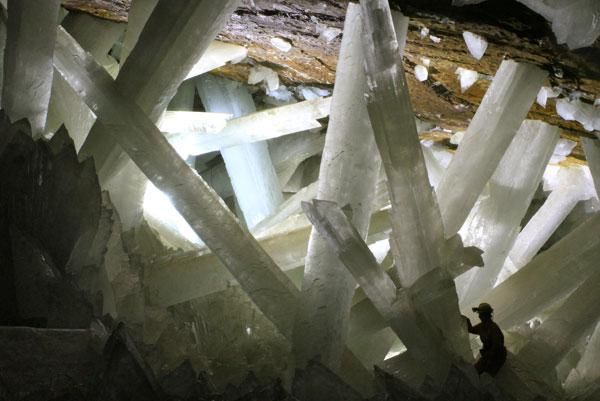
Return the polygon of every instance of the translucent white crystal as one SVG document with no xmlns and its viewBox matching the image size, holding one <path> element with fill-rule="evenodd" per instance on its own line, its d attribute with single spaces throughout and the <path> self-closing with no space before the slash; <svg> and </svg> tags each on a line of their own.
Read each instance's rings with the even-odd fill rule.
<svg viewBox="0 0 600 401">
<path fill-rule="evenodd" d="M 431 64 L 431 59 L 424 57 L 421 58 L 422 65 L 426 66 L 424 67 L 429 67 Z"/>
<path fill-rule="evenodd" d="M 149 183 L 146 188 L 144 199 L 144 212 L 147 217 L 153 218 L 167 225 L 171 229 L 194 244 L 199 245 L 203 244 L 198 236 L 182 216 L 177 211 L 168 197 L 151 183 Z"/>
<path fill-rule="evenodd" d="M 460 144 L 465 134 L 465 132 L 463 131 L 458 131 L 451 136 L 450 141 L 451 144 L 458 145 Z"/>
<path fill-rule="evenodd" d="M 471 55 L 479 61 L 484 55 L 488 45 L 487 41 L 481 36 L 468 31 L 464 31 L 463 36 L 464 40 Z"/>
<path fill-rule="evenodd" d="M 332 93 L 328 90 L 316 87 L 299 85 L 297 89 L 305 100 L 312 100 L 328 96 Z"/>
<path fill-rule="evenodd" d="M 367 234 L 371 208 L 374 197 L 380 163 L 368 117 L 365 98 L 366 80 L 363 69 L 364 59 L 360 41 L 362 29 L 360 7 L 350 3 L 347 11 L 339 58 L 345 61 L 338 65 L 329 121 L 319 174 L 317 198 L 350 205 L 352 212 L 352 220 L 363 237 Z M 351 275 L 339 261 L 336 255 L 317 231 L 313 229 L 309 243 L 302 286 L 303 304 L 298 313 L 295 329 L 294 341 L 296 357 L 298 361 L 307 361 L 321 354 L 322 361 L 329 366 L 335 366 L 339 364 L 355 283 Z"/>
<path fill-rule="evenodd" d="M 418 81 L 422 82 L 427 80 L 428 76 L 428 68 L 422 65 L 417 65 L 414 70 L 415 76 Z"/>
<path fill-rule="evenodd" d="M 26 117 L 31 125 L 32 135 L 36 137 L 43 134 L 46 121 L 53 78 L 52 59 L 60 1 L 56 0 L 51 0 L 40 3 L 34 0 L 11 1 L 6 28 L 6 46 L 4 52 L 2 99 L 2 106 L 12 122 Z"/>
<path fill-rule="evenodd" d="M 594 104 L 595 107 L 600 107 L 600 98 L 596 98 L 598 99 L 595 99 Z"/>
<path fill-rule="evenodd" d="M 600 35 L 600 3 L 596 0 L 517 0 L 541 15 L 552 23 L 552 29 L 559 44 L 566 43 L 570 49 L 574 49 L 582 47 L 591 46 Z"/>
<path fill-rule="evenodd" d="M 550 163 L 558 163 L 566 159 L 566 157 L 570 155 L 573 150 L 576 146 L 578 142 L 572 141 L 561 137 L 556 145 L 555 149 L 551 159 L 550 158 Z"/>
<path fill-rule="evenodd" d="M 559 88 L 555 88 L 547 87 L 543 86 L 540 90 L 537 96 L 536 101 L 539 105 L 545 108 L 546 107 L 547 99 L 551 98 L 555 98 L 559 96 L 562 92 Z"/>
<path fill-rule="evenodd" d="M 333 27 L 329 27 L 323 24 L 317 24 L 316 29 L 318 36 L 319 34 L 319 39 L 327 43 L 329 43 L 342 34 L 342 30 L 338 28 Z"/>
<path fill-rule="evenodd" d="M 474 302 L 479 302 L 493 286 L 520 228 L 520 223 L 528 209 L 559 136 L 559 129 L 538 121 L 525 120 L 489 181 L 487 187 L 459 232 L 465 244 L 475 246 L 483 250 L 484 269 L 476 269 L 472 274 L 463 275 L 457 282 L 458 287 L 463 287 L 461 303 L 467 306 Z"/>
<path fill-rule="evenodd" d="M 298 293 L 293 284 L 280 270 L 249 233 L 239 223 L 227 207 L 197 174 L 176 153 L 152 122 L 138 106 L 124 98 L 121 89 L 99 65 L 77 45 L 71 37 L 59 27 L 54 55 L 54 66 L 97 115 L 99 120 L 114 129 L 114 133 L 120 144 L 156 186 L 170 197 L 179 211 L 194 230 L 217 254 L 224 264 L 235 276 L 253 301 L 281 332 L 290 335 L 291 327 L 290 310 L 296 309 Z M 253 273 L 249 275 L 246 268 L 251 264 Z M 222 6 L 234 8 L 236 3 Z M 286 303 L 290 308 L 281 308 Z M 202 8 L 206 13 L 206 3 Z"/>
<path fill-rule="evenodd" d="M 540 69 L 532 65 L 503 61 L 468 128 L 467 132 L 437 189 L 437 193 L 447 237 L 451 236 L 459 230 L 485 185 L 493 173 L 533 103 L 546 74 Z"/>
<path fill-rule="evenodd" d="M 519 234 L 512 247 L 498 280 L 499 283 L 524 266 L 529 263 L 579 201 L 591 198 L 594 191 L 593 184 L 588 176 L 589 172 L 584 168 L 548 166 L 544 178 L 544 189 L 552 191 L 544 203 Z"/>
<path fill-rule="evenodd" d="M 288 89 L 285 85 L 280 85 L 278 89 L 273 91 L 269 90 L 265 92 L 267 96 L 264 99 L 265 103 L 275 106 L 278 106 L 287 104 L 294 103 L 296 100 L 292 91 Z"/>
<path fill-rule="evenodd" d="M 460 67 L 455 72 L 459 77 L 462 94 L 466 91 L 478 80 L 479 76 L 478 72 Z"/>
<path fill-rule="evenodd" d="M 167 119 L 168 129 L 173 129 L 167 137 L 178 148 L 183 145 L 185 152 L 191 155 L 199 155 L 238 145 L 262 141 L 321 127 L 317 119 L 323 118 L 329 115 L 331 98 L 321 98 L 313 100 L 301 102 L 269 109 L 239 117 L 227 120 L 224 129 L 217 131 L 213 131 L 211 126 L 220 127 L 226 114 L 220 114 L 210 113 L 208 122 L 206 116 L 197 112 L 166 112 L 166 116 L 172 115 L 177 116 L 189 117 L 188 121 L 174 120 L 170 123 Z"/>
<path fill-rule="evenodd" d="M 432 322 L 432 326 L 444 332 L 448 342 L 447 346 L 450 353 L 467 357 L 471 354 L 458 308 L 454 283 L 445 266 L 452 265 L 457 250 L 463 247 L 457 235 L 451 241 L 445 242 L 443 226 L 435 196 L 428 179 L 424 157 L 419 140 L 413 111 L 411 106 L 402 63 L 397 55 L 398 43 L 394 30 L 388 2 L 384 0 L 362 2 L 365 25 L 363 38 L 366 70 L 369 83 L 369 115 L 387 178 L 391 210 L 392 235 L 390 241 L 398 276 L 403 287 L 411 287 L 411 295 L 406 295 L 422 313 Z M 423 334 L 429 341 L 436 342 L 435 330 L 426 329 Z M 410 350 L 411 346 L 401 337 Z"/>
<path fill-rule="evenodd" d="M 592 105 L 583 102 L 577 99 L 571 101 L 565 98 L 566 99 L 559 99 L 556 103 L 556 111 L 562 118 L 568 121 L 576 121 L 582 124 L 587 131 L 600 130 L 600 109 L 596 108 Z"/>
<path fill-rule="evenodd" d="M 565 385 L 565 389 L 571 394 L 577 394 L 593 383 L 597 383 L 600 379 L 600 363 L 598 363 L 600 356 L 600 322 L 598 322 L 591 336 L 587 342 L 587 344 L 583 354 L 576 367 L 567 378 Z"/>
<path fill-rule="evenodd" d="M 187 74 L 186 79 L 201 75 L 207 72 L 225 65 L 229 63 L 234 64 L 239 62 L 246 58 L 248 51 L 245 47 L 213 40 L 200 59 Z"/>
<path fill-rule="evenodd" d="M 269 90 L 277 90 L 279 86 L 279 78 L 277 73 L 273 70 L 267 67 L 258 65 L 251 68 L 250 73 L 248 79 L 248 84 L 254 85 L 259 83 L 264 82 Z"/>
<path fill-rule="evenodd" d="M 597 306 L 600 301 L 600 291 L 596 291 L 600 285 L 600 269 L 588 276 L 566 299 L 557 309 L 551 311 L 549 315 L 535 331 L 535 335 L 530 340 L 518 353 L 519 358 L 534 368 L 536 372 L 547 375 L 554 374 L 556 366 L 579 339 L 594 327 L 600 316 Z"/>
<path fill-rule="evenodd" d="M 435 43 L 439 43 L 441 42 L 441 38 L 433 35 L 429 35 L 430 40 Z"/>
<path fill-rule="evenodd" d="M 227 147 L 222 147 L 220 151 L 223 158 L 238 202 L 248 227 L 252 227 L 275 212 L 277 208 L 283 201 L 280 185 L 269 155 L 267 143 L 262 141 Z M 253 99 L 247 88 L 240 83 L 209 75 L 205 75 L 197 82 L 197 90 L 206 110 L 221 113 L 230 113 L 238 118 L 256 111 Z"/>
<path fill-rule="evenodd" d="M 429 35 L 430 30 L 426 27 L 422 27 L 420 31 L 420 34 L 421 38 L 427 38 Z"/>
<path fill-rule="evenodd" d="M 279 50 L 283 52 L 289 52 L 292 48 L 292 44 L 286 39 L 285 39 L 278 37 L 272 37 L 270 41 L 271 45 L 272 45 Z"/>
<path fill-rule="evenodd" d="M 166 111 L 157 123 L 158 128 L 163 132 L 174 133 L 187 132 L 200 134 L 217 133 L 223 130 L 227 126 L 227 121 L 234 117 L 230 114 L 222 113 L 192 112 L 193 111 Z"/>
<path fill-rule="evenodd" d="M 525 322 L 538 315 L 554 302 L 562 297 L 567 295 L 576 288 L 588 277 L 597 270 L 597 261 L 600 256 L 600 236 L 595 235 L 600 229 L 600 213 L 596 213 L 569 234 L 546 251 L 538 255 L 524 267 L 486 295 L 486 301 L 494 306 L 494 315 L 495 319 L 501 327 L 508 327 Z"/>
</svg>

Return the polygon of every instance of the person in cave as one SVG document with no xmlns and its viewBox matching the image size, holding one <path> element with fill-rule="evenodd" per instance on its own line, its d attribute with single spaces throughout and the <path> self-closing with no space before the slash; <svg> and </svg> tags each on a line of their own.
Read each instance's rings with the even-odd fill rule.
<svg viewBox="0 0 600 401">
<path fill-rule="evenodd" d="M 480 351 L 480 357 L 474 365 L 475 368 L 480 375 L 485 372 L 492 376 L 496 375 L 505 362 L 507 353 L 504 343 L 504 336 L 499 326 L 492 319 L 493 310 L 490 304 L 482 303 L 478 306 L 471 309 L 477 313 L 481 323 L 473 326 L 469 318 L 463 316 L 467 322 L 468 332 L 474 334 L 479 335 L 483 345 Z"/>
</svg>

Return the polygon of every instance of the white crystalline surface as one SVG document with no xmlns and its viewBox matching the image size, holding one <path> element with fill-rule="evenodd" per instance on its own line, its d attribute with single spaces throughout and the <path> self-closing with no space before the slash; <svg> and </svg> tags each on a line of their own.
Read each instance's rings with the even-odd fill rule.
<svg viewBox="0 0 600 401">
<path fill-rule="evenodd" d="M 479 61 L 484 55 L 488 45 L 487 41 L 481 36 L 468 31 L 463 32 L 463 37 L 471 55 Z"/>
<path fill-rule="evenodd" d="M 465 137 L 452 160 L 441 181 L 437 193 L 447 238 L 458 232 L 483 189 L 494 172 L 504 153 L 510 144 L 531 106 L 546 76 L 545 72 L 532 65 L 505 60 L 500 66 L 477 111 L 470 124 Z"/>
<path fill-rule="evenodd" d="M 551 98 L 555 98 L 559 96 L 562 92 L 560 88 L 558 87 L 553 88 L 551 87 L 542 87 L 539 92 L 537 96 L 536 101 L 539 105 L 545 108 L 547 103 L 547 99 Z"/>
<path fill-rule="evenodd" d="M 567 44 L 570 49 L 575 49 L 592 45 L 600 35 L 600 2 L 596 0 L 517 0 L 538 13 L 552 23 L 552 29 L 559 44 Z"/>
<path fill-rule="evenodd" d="M 422 65 L 417 65 L 414 70 L 416 79 L 421 82 L 426 81 L 428 77 L 428 68 Z"/>
<path fill-rule="evenodd" d="M 450 139 L 450 143 L 455 145 L 459 145 L 463 138 L 465 133 L 464 131 L 459 131 L 452 135 L 452 136 Z"/>
<path fill-rule="evenodd" d="M 425 38 L 429 36 L 429 34 L 430 30 L 426 27 L 422 27 L 420 31 L 420 34 L 421 38 Z"/>
<path fill-rule="evenodd" d="M 439 43 L 441 42 L 441 38 L 433 35 L 429 35 L 430 40 L 435 43 Z"/>
<path fill-rule="evenodd" d="M 292 45 L 288 40 L 278 37 L 272 37 L 270 41 L 271 45 L 272 45 L 279 50 L 283 52 L 288 52 L 292 49 Z"/>
<path fill-rule="evenodd" d="M 298 87 L 298 91 L 299 91 L 301 96 L 306 100 L 313 100 L 324 97 L 328 96 L 332 93 L 328 90 L 316 87 L 308 86 L 302 86 L 302 85 Z"/>
<path fill-rule="evenodd" d="M 577 142 L 562 138 L 558 142 L 554 150 L 550 163 L 558 163 L 566 159 L 567 155 L 568 157 L 577 144 Z"/>
<path fill-rule="evenodd" d="M 264 82 L 270 91 L 277 90 L 279 87 L 279 78 L 277 73 L 273 70 L 269 68 L 259 65 L 251 68 L 248 80 L 248 84 L 254 85 L 259 83 Z"/>
<path fill-rule="evenodd" d="M 562 118 L 568 121 L 576 121 L 582 124 L 585 130 L 589 131 L 600 130 L 600 110 L 592 105 L 583 102 L 577 99 L 573 100 L 563 99 L 559 99 L 556 104 L 556 111 Z"/>
<path fill-rule="evenodd" d="M 241 46 L 217 41 L 213 41 L 199 60 L 185 78 L 188 79 L 202 74 L 230 63 L 235 64 L 243 60 L 247 55 L 248 51 L 245 47 Z"/>
<path fill-rule="evenodd" d="M 459 77 L 462 94 L 466 91 L 478 80 L 479 76 L 478 72 L 460 67 L 455 72 Z"/>
<path fill-rule="evenodd" d="M 487 291 L 491 290 L 507 256 L 509 250 L 519 231 L 521 220 L 525 215 L 558 139 L 559 129 L 538 121 L 526 120 L 521 126 L 487 185 L 485 192 L 480 198 L 460 231 L 464 244 L 476 246 L 483 251 L 484 268 L 463 275 L 457 283 L 466 287 L 461 302 L 464 305 L 480 301 Z"/>
<path fill-rule="evenodd" d="M 330 43 L 336 38 L 342 34 L 342 30 L 338 28 L 333 27 L 329 27 L 323 24 L 316 24 L 316 30 L 319 35 L 319 39 L 327 43 Z"/>
</svg>

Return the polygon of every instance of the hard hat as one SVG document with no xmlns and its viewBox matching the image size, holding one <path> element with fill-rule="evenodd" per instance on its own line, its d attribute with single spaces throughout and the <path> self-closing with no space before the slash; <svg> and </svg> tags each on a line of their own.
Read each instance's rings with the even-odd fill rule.
<svg viewBox="0 0 600 401">
<path fill-rule="evenodd" d="M 492 313 L 493 311 L 493 309 L 490 304 L 486 303 L 480 303 L 479 306 L 472 308 L 473 311 L 479 313 Z"/>
</svg>

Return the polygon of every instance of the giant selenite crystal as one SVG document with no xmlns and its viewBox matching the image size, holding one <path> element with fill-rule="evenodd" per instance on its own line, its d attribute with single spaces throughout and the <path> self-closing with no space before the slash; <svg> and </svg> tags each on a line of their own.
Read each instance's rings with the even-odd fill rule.
<svg viewBox="0 0 600 401">
<path fill-rule="evenodd" d="M 334 91 L 329 122 L 319 175 L 317 198 L 332 201 L 351 207 L 353 222 L 362 237 L 366 236 L 371 213 L 371 207 L 380 165 L 363 95 L 366 89 L 366 80 L 363 69 L 364 59 L 360 40 L 362 29 L 360 9 L 359 5 L 349 4 L 346 16 Z M 309 242 L 302 288 L 303 301 L 299 311 L 294 330 L 294 351 L 299 365 L 319 355 L 323 364 L 330 367 L 338 366 L 347 334 L 349 315 L 355 282 L 317 231 L 313 229 Z"/>
<path fill-rule="evenodd" d="M 476 246 L 483 250 L 484 268 L 466 273 L 458 282 L 458 287 L 465 286 L 461 299 L 461 304 L 467 305 L 480 298 L 493 287 L 498 274 L 519 231 L 521 221 L 524 216 L 536 190 L 559 137 L 559 129 L 540 122 L 525 120 L 503 157 L 496 170 L 488 183 L 483 195 L 475 206 L 460 233 L 465 243 Z"/>
<path fill-rule="evenodd" d="M 389 194 L 392 206 L 391 213 L 392 235 L 390 239 L 398 276 L 403 287 L 411 287 L 420 280 L 414 290 L 415 302 L 420 304 L 425 314 L 445 333 L 454 352 L 467 358 L 470 353 L 467 338 L 458 308 L 458 300 L 452 278 L 445 268 L 456 262 L 456 257 L 463 245 L 457 235 L 447 242 L 444 238 L 443 226 L 434 192 L 429 183 L 423 153 L 421 149 L 402 64 L 398 51 L 398 45 L 388 4 L 383 1 L 362 1 L 365 32 L 363 37 L 369 92 L 368 109 L 375 137 L 387 176 Z"/>
<path fill-rule="evenodd" d="M 270 157 L 266 141 L 261 141 L 220 149 L 241 211 L 248 227 L 251 228 L 274 213 L 279 205 L 283 202 L 283 198 L 279 182 Z M 238 117 L 254 113 L 256 109 L 251 95 L 246 87 L 237 82 L 214 76 L 204 75 L 197 83 L 197 89 L 203 104 L 209 112 L 225 113 Z"/>
<path fill-rule="evenodd" d="M 207 1 L 176 0 L 168 2 L 159 2 L 144 27 L 136 46 L 121 69 L 116 81 L 122 93 L 135 102 L 150 118 L 153 122 L 157 121 L 181 83 L 223 26 L 239 2 L 235 0 L 230 0 L 217 4 Z M 107 132 L 109 128 L 96 123 L 81 149 L 81 157 L 94 156 L 101 183 L 105 182 L 120 170 L 127 159 L 116 143 Z"/>
<path fill-rule="evenodd" d="M 415 310 L 411 302 L 409 292 L 403 290 L 399 292 L 392 280 L 378 263 L 359 233 L 336 203 L 322 200 L 313 200 L 313 204 L 303 202 L 305 212 L 319 233 L 354 277 L 378 311 L 407 346 L 409 355 L 414 361 L 425 365 L 436 379 L 442 378 L 448 366 L 449 356 L 438 333 L 429 326 L 429 322 L 421 317 Z"/>
<path fill-rule="evenodd" d="M 498 282 L 504 281 L 509 276 L 527 264 L 538 252 L 580 200 L 588 199 L 592 196 L 588 187 L 585 172 L 582 168 L 559 168 L 557 175 L 556 182 L 552 184 L 554 188 L 544 203 L 518 235 L 506 259 L 498 278 Z"/>
<path fill-rule="evenodd" d="M 597 262 L 600 257 L 600 238 L 597 234 L 600 229 L 600 213 L 596 213 L 559 242 L 546 251 L 540 254 L 520 270 L 487 294 L 484 300 L 494 306 L 495 312 L 495 318 L 500 326 L 507 327 L 524 323 L 544 310 L 553 302 L 566 295 L 579 285 L 597 269 Z"/>
<path fill-rule="evenodd" d="M 541 375 L 554 373 L 554 369 L 577 340 L 593 326 L 600 318 L 600 310 L 597 306 L 600 302 L 600 293 L 598 289 L 600 285 L 600 269 L 594 273 L 585 280 L 564 302 L 560 307 L 552 312 L 534 332 L 529 342 L 520 350 L 517 356 L 532 366 Z"/>
<path fill-rule="evenodd" d="M 448 237 L 454 234 L 460 229 L 485 185 L 494 172 L 536 97 L 547 73 L 534 66 L 507 60 L 502 62 L 490 87 L 486 93 L 470 125 L 437 189 L 437 193 L 446 235 Z"/>
<path fill-rule="evenodd" d="M 32 127 L 32 134 L 36 136 L 41 135 L 45 127 L 53 77 L 52 61 L 60 1 L 56 0 L 41 1 L 31 0 L 11 0 L 8 2 L 7 43 L 4 55 L 4 75 L 2 91 L 2 106 L 12 121 L 27 117 Z"/>
<path fill-rule="evenodd" d="M 596 325 L 593 332 L 588 341 L 584 352 L 576 367 L 570 373 L 565 383 L 565 387 L 568 392 L 572 394 L 576 394 L 591 384 L 596 383 L 600 380 L 600 365 L 598 361 L 600 357 L 600 320 Z"/>
<path fill-rule="evenodd" d="M 278 328 L 282 333 L 289 333 L 290 327 L 289 311 L 295 308 L 297 291 L 250 234 L 243 228 L 219 198 L 193 170 L 181 159 L 154 125 L 137 106 L 125 100 L 108 74 L 99 66 L 60 28 L 55 55 L 55 67 L 96 114 L 100 122 L 113 128 L 110 132 L 152 182 L 172 199 L 175 206 L 190 225 L 218 256 L 239 281 L 242 286 L 261 310 Z M 249 267 L 253 274 L 248 274 Z"/>
<path fill-rule="evenodd" d="M 111 132 L 120 145 L 156 187 L 172 198 L 173 204 L 194 230 L 213 251 L 264 315 L 270 319 L 284 337 L 291 338 L 292 319 L 298 303 L 299 292 L 253 237 L 239 222 L 223 202 L 177 153 L 139 107 L 124 98 L 115 83 L 103 68 L 94 62 L 65 31 L 59 28 L 54 63 L 56 69 L 97 115 L 100 122 L 112 128 Z M 349 352 L 345 352 L 343 364 L 344 368 L 339 372 L 342 377 L 363 376 L 362 385 L 369 387 L 368 372 Z"/>
</svg>

